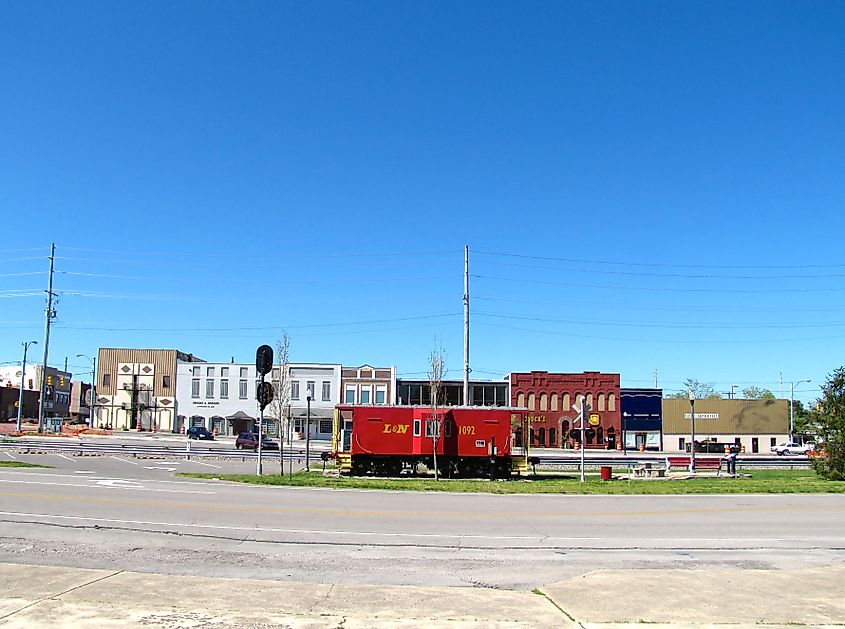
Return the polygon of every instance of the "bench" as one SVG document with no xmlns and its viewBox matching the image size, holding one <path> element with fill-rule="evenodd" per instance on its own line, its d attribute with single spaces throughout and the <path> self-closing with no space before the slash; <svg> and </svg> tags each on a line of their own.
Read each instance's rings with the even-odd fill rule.
<svg viewBox="0 0 845 629">
<path fill-rule="evenodd" d="M 721 458 L 706 457 L 696 457 L 695 462 L 696 471 L 714 471 L 721 472 Z M 690 456 L 666 456 L 666 469 L 678 468 L 689 469 L 690 463 Z"/>
</svg>

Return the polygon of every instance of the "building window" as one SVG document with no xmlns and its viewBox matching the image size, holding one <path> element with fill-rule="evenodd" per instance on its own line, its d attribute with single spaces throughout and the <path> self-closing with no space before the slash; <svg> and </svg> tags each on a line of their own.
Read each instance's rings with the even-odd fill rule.
<svg viewBox="0 0 845 629">
<path fill-rule="evenodd" d="M 110 374 L 106 372 L 103 376 L 102 386 L 107 387 L 111 386 L 110 385 Z"/>
<path fill-rule="evenodd" d="M 528 408 L 531 412 L 536 410 L 536 401 L 535 394 L 532 392 L 528 394 Z"/>
<path fill-rule="evenodd" d="M 239 381 L 239 399 L 247 399 L 247 385 L 248 381 L 244 379 Z"/>
<path fill-rule="evenodd" d="M 241 367 L 239 371 L 239 374 L 240 378 L 247 378 L 248 376 L 248 368 L 246 367 Z"/>
<path fill-rule="evenodd" d="M 312 399 L 310 400 L 315 400 L 315 381 L 307 381 L 306 390 L 306 395 Z"/>
<path fill-rule="evenodd" d="M 322 434 L 331 434 L 333 429 L 333 421 L 330 419 L 319 419 L 319 432 Z"/>
<path fill-rule="evenodd" d="M 201 375 L 200 374 L 200 368 L 199 366 L 196 366 L 192 367 L 192 375 L 197 376 Z"/>
<path fill-rule="evenodd" d="M 520 407 L 525 407 L 525 394 L 523 393 L 519 393 L 517 397 L 517 406 Z"/>
<path fill-rule="evenodd" d="M 196 378 L 192 379 L 192 383 L 191 398 L 200 398 L 200 380 Z"/>
<path fill-rule="evenodd" d="M 355 404 L 355 387 L 347 387 L 345 391 L 345 400 L 344 400 L 346 404 Z"/>
<path fill-rule="evenodd" d="M 542 411 L 548 411 L 548 397 L 546 393 L 542 393 L 540 396 L 540 405 L 539 410 Z"/>
<path fill-rule="evenodd" d="M 291 400 L 300 400 L 300 392 L 299 381 L 293 380 L 295 381 L 291 381 Z"/>
<path fill-rule="evenodd" d="M 169 375 L 166 375 L 162 376 L 162 388 L 167 389 L 171 388 L 170 387 L 171 380 Z"/>
<path fill-rule="evenodd" d="M 681 452 L 685 450 L 685 438 L 679 438 L 678 443 L 678 448 Z"/>
<path fill-rule="evenodd" d="M 598 396 L 598 411 L 605 411 L 605 395 L 601 392 Z"/>
<path fill-rule="evenodd" d="M 570 397 L 569 393 L 564 393 L 562 397 L 563 401 L 562 402 L 562 410 L 565 411 L 569 411 L 570 409 Z"/>
<path fill-rule="evenodd" d="M 331 401 L 331 385 L 330 381 L 322 381 L 322 401 L 327 401 L 325 402 Z"/>
<path fill-rule="evenodd" d="M 364 387 L 361 387 L 360 398 L 360 404 L 370 404 L 371 394 L 371 389 L 368 385 Z"/>
<path fill-rule="evenodd" d="M 771 437 L 773 438 L 770 438 L 770 447 L 776 447 L 777 443 L 777 439 L 775 437 Z"/>
<path fill-rule="evenodd" d="M 220 380 L 220 398 L 224 399 L 228 399 L 229 395 L 228 392 L 229 384 L 228 380 Z"/>
<path fill-rule="evenodd" d="M 214 396 L 214 381 L 212 380 L 207 380 L 206 383 L 206 390 L 205 397 L 208 398 L 213 398 Z"/>
<path fill-rule="evenodd" d="M 229 368 L 227 367 L 221 367 L 220 372 L 220 376 L 226 379 L 229 375 Z"/>
<path fill-rule="evenodd" d="M 586 404 L 590 409 L 594 408 L 593 405 L 593 395 L 592 393 L 588 393 L 586 399 Z"/>
<path fill-rule="evenodd" d="M 550 410 L 554 412 L 554 411 L 558 411 L 558 394 L 556 393 L 552 393 L 551 396 L 551 406 Z"/>
<path fill-rule="evenodd" d="M 280 368 L 278 367 L 273 367 L 271 372 L 271 376 L 272 380 L 278 381 L 280 378 Z"/>
<path fill-rule="evenodd" d="M 615 411 L 616 409 L 615 399 L 616 399 L 614 394 L 610 393 L 609 395 L 608 393 L 608 411 Z"/>
<path fill-rule="evenodd" d="M 213 367 L 207 367 L 207 377 L 213 377 L 215 374 L 215 368 Z"/>
<path fill-rule="evenodd" d="M 386 386 L 377 386 L 375 394 L 375 404 L 379 404 L 382 405 L 386 403 Z"/>
</svg>

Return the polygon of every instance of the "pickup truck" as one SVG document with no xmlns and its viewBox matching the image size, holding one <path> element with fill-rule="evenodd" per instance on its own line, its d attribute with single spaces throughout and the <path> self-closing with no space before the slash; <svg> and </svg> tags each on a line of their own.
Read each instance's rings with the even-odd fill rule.
<svg viewBox="0 0 845 629">
<path fill-rule="evenodd" d="M 794 442 L 786 442 L 777 445 L 771 448 L 771 452 L 775 453 L 781 456 L 794 454 L 799 455 L 805 455 L 809 452 L 814 449 L 814 444 L 806 443 L 808 444 L 798 444 Z"/>
</svg>

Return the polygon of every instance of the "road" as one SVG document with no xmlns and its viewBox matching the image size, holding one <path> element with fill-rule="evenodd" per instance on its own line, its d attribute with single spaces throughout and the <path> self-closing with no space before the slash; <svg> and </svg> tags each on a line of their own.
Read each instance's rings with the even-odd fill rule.
<svg viewBox="0 0 845 629">
<path fill-rule="evenodd" d="M 634 568 L 729 567 L 787 569 L 825 565 L 845 559 L 845 498 L 842 494 L 705 496 L 594 496 L 439 494 L 263 487 L 175 478 L 175 470 L 215 471 L 198 461 L 126 460 L 116 457 L 74 457 L 32 454 L 25 459 L 54 465 L 53 469 L 0 468 L 0 561 L 180 574 L 320 582 L 389 585 L 467 585 L 526 590 L 598 569 Z M 232 462 L 252 469 L 255 462 Z"/>
</svg>

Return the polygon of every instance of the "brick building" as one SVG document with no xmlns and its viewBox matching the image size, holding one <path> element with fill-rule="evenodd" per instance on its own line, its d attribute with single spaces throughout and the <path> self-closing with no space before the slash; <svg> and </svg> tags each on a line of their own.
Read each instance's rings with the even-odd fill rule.
<svg viewBox="0 0 845 629">
<path fill-rule="evenodd" d="M 578 413 L 572 408 L 579 406 L 583 397 L 590 408 L 591 421 L 587 428 L 585 436 L 585 447 L 592 449 L 615 449 L 621 433 L 621 416 L 619 403 L 620 389 L 620 375 L 596 372 L 570 373 L 552 373 L 545 371 L 510 373 L 511 405 L 529 408 L 530 442 L 533 447 L 549 447 L 572 448 L 580 441 L 580 426 L 572 423 Z"/>
</svg>

